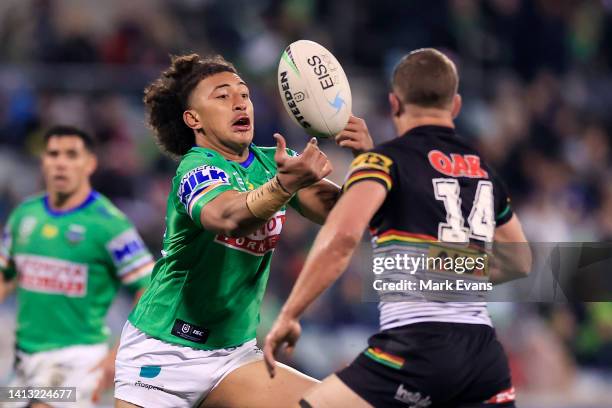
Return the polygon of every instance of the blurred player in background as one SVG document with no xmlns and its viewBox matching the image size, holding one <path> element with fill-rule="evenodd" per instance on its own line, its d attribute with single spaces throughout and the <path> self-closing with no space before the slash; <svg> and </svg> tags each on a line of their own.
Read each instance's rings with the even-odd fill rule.
<svg viewBox="0 0 612 408">
<path fill-rule="evenodd" d="M 202 59 L 196 54 L 174 57 L 170 68 L 146 90 L 144 100 L 150 124 L 162 149 L 181 158 L 168 200 L 163 255 L 156 265 L 149 290 L 140 300 L 124 328 L 116 363 L 115 395 L 118 407 L 190 407 L 200 405 L 207 407 L 286 407 L 296 404 L 303 393 L 316 381 L 286 366 L 279 366 L 277 379 L 266 377 L 262 354 L 255 341 L 260 307 L 268 277 L 272 255 L 286 219 L 286 206 L 290 205 L 307 218 L 322 224 L 338 196 L 339 187 L 323 178 L 333 170 L 331 164 L 312 138 L 300 155 L 286 148 L 284 138 L 276 133 L 277 147 L 258 147 L 253 144 L 254 113 L 247 86 L 230 63 L 219 57 Z M 338 143 L 361 153 L 373 146 L 364 121 L 352 118 L 346 130 L 338 136 Z"/>
<path fill-rule="evenodd" d="M 45 148 L 42 157 L 42 169 L 47 192 L 27 199 L 11 213 L 4 231 L 0 253 L 0 270 L 4 278 L 0 280 L 0 300 L 16 288 L 18 306 L 16 344 L 16 377 L 11 386 L 77 387 L 77 406 L 86 407 L 99 398 L 100 392 L 112 384 L 116 348 L 109 352 L 107 344 L 109 330 L 105 324 L 106 313 L 122 283 L 138 298 L 148 283 L 154 260 L 131 223 L 106 197 L 91 189 L 90 178 L 96 167 L 97 159 L 93 152 L 94 141 L 88 133 L 74 127 L 58 126 L 48 130 L 44 136 Z M 32 406 L 43 407 L 47 405 L 35 401 Z"/>
<path fill-rule="evenodd" d="M 405 56 L 394 70 L 389 98 L 394 124 L 399 137 L 357 157 L 353 162 L 344 186 L 344 192 L 318 236 L 290 296 L 266 339 L 265 350 L 269 371 L 274 375 L 275 353 L 286 343 L 292 350 L 300 334 L 299 317 L 314 300 L 341 275 L 368 224 L 373 236 L 376 257 L 392 257 L 405 254 L 411 257 L 428 256 L 441 242 L 470 243 L 482 247 L 488 242 L 526 243 L 521 226 L 511 209 L 505 187 L 489 167 L 482 162 L 477 152 L 456 135 L 453 122 L 461 107 L 456 68 L 448 58 L 434 49 L 420 49 Z M 402 298 L 409 301 L 380 303 L 380 332 L 369 339 L 369 347 L 346 368 L 331 376 L 305 394 L 300 407 L 461 407 L 514 407 L 514 395 L 507 360 L 497 339 L 484 300 L 484 296 L 477 296 L 471 301 L 453 302 L 452 293 L 447 300 L 430 301 L 430 294 L 420 290 Z M 508 276 L 525 276 L 529 271 L 532 258 L 526 244 L 505 264 L 491 266 L 493 281 L 500 281 Z M 448 271 L 446 279 L 476 280 L 473 276 Z M 417 279 L 428 274 L 426 270 L 417 271 Z"/>
</svg>

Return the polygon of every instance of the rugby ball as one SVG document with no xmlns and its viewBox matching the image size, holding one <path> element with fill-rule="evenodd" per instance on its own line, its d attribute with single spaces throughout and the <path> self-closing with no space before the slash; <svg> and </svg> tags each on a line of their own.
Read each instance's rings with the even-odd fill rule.
<svg viewBox="0 0 612 408">
<path fill-rule="evenodd" d="M 289 116 L 310 135 L 323 138 L 332 137 L 345 128 L 351 111 L 352 105 L 351 91 L 347 78 L 341 65 L 331 52 L 316 42 L 305 40 L 299 40 L 289 45 L 281 55 L 278 71 L 278 84 L 281 100 Z"/>
</svg>

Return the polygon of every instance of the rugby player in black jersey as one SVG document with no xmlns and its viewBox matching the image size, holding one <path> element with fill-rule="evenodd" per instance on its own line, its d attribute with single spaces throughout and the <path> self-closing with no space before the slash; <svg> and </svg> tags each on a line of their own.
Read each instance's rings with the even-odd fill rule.
<svg viewBox="0 0 612 408">
<path fill-rule="evenodd" d="M 405 56 L 394 70 L 389 98 L 393 122 L 399 137 L 357 157 L 352 164 L 344 186 L 344 192 L 317 237 L 298 280 L 266 340 L 265 355 L 270 375 L 274 375 L 276 353 L 284 346 L 291 352 L 300 335 L 299 317 L 312 302 L 343 273 L 368 224 L 373 237 L 375 257 L 393 259 L 396 255 L 418 257 L 435 254 L 442 243 L 465 243 L 466 248 L 479 248 L 483 251 L 493 243 L 520 243 L 502 263 L 494 256 L 479 273 L 460 274 L 463 281 L 482 282 L 484 269 L 493 283 L 528 275 L 531 265 L 531 254 L 518 219 L 512 210 L 505 188 L 499 179 L 468 144 L 455 134 L 454 121 L 461 108 L 456 67 L 445 55 L 434 49 L 419 49 Z M 333 407 L 514 407 L 514 392 L 506 357 L 493 329 L 482 293 L 462 298 L 455 293 L 438 293 L 418 287 L 399 302 L 380 300 L 380 332 L 369 338 L 369 347 L 347 367 L 332 375 L 305 394 L 299 406 L 320 408 Z M 459 271 L 420 271 L 411 276 L 415 282 L 446 273 L 449 282 L 457 281 Z"/>
</svg>

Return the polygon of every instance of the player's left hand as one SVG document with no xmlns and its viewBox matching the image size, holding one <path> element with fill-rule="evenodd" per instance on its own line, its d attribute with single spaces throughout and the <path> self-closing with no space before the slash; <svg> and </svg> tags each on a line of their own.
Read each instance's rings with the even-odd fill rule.
<svg viewBox="0 0 612 408">
<path fill-rule="evenodd" d="M 100 378 L 96 387 L 92 395 L 92 400 L 94 403 L 98 403 L 100 399 L 103 392 L 108 389 L 112 386 L 114 382 L 115 368 L 116 350 L 112 350 L 93 368 L 89 371 L 94 372 L 92 371 L 100 370 Z"/>
<path fill-rule="evenodd" d="M 276 359 L 280 350 L 286 345 L 286 352 L 289 356 L 293 351 L 301 333 L 301 327 L 299 321 L 294 318 L 287 317 L 281 314 L 275 322 L 272 328 L 266 337 L 264 345 L 264 358 L 267 369 L 271 378 L 275 377 Z"/>
<path fill-rule="evenodd" d="M 365 121 L 361 118 L 351 115 L 345 128 L 334 137 L 336 142 L 340 147 L 350 148 L 355 156 L 371 149 L 374 147 L 373 141 L 370 135 Z"/>
</svg>

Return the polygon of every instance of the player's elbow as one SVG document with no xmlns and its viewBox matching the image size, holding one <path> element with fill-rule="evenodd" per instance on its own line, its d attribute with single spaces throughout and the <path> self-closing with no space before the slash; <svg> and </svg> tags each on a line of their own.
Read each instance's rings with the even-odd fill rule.
<svg viewBox="0 0 612 408">
<path fill-rule="evenodd" d="M 231 217 L 214 214 L 210 212 L 201 216 L 201 222 L 203 227 L 207 230 L 216 233 L 222 234 L 228 237 L 239 237 L 242 232 L 239 223 Z"/>
<path fill-rule="evenodd" d="M 505 256 L 507 265 L 504 269 L 507 271 L 504 273 L 512 279 L 520 279 L 529 276 L 532 268 L 532 255 L 528 243 L 523 243 L 519 244 L 512 244 L 516 246 L 515 250 Z"/>
<path fill-rule="evenodd" d="M 232 219 L 226 219 L 221 222 L 220 228 L 220 232 L 224 235 L 231 238 L 236 238 L 248 235 L 249 231 L 247 231 L 245 227 L 240 225 L 240 223 Z"/>
<path fill-rule="evenodd" d="M 222 220 L 220 226 L 220 232 L 224 235 L 231 238 L 238 238 L 248 236 L 256 231 L 261 228 L 262 220 L 254 219 L 253 218 L 247 219 L 241 219 L 233 217 L 229 217 Z"/>
<path fill-rule="evenodd" d="M 338 256 L 343 256 L 350 255 L 355 247 L 358 245 L 361 236 L 353 231 L 347 230 L 342 230 L 344 231 L 339 231 L 334 234 L 334 243 L 333 248 L 334 252 L 336 252 Z"/>
</svg>

